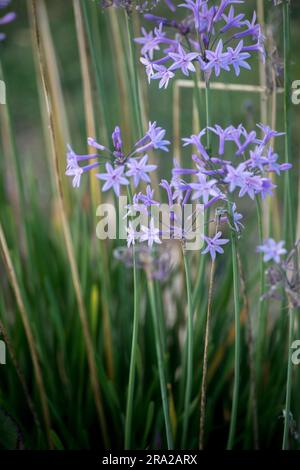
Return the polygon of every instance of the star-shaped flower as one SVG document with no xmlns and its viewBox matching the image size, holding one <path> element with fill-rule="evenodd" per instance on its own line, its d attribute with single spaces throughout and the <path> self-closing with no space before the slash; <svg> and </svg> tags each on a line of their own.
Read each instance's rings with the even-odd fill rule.
<svg viewBox="0 0 300 470">
<path fill-rule="evenodd" d="M 172 65 L 170 66 L 169 70 L 175 70 L 180 68 L 183 74 L 187 76 L 189 76 L 189 71 L 195 72 L 195 67 L 193 63 L 193 61 L 195 61 L 199 55 L 198 53 L 186 53 L 182 46 L 178 43 L 178 52 L 176 53 L 169 53 L 169 57 L 174 61 Z"/>
<path fill-rule="evenodd" d="M 264 257 L 263 258 L 265 262 L 271 261 L 271 260 L 276 262 L 277 263 L 281 262 L 280 261 L 280 257 L 285 254 L 287 253 L 287 251 L 284 247 L 285 242 L 283 241 L 276 242 L 274 239 L 271 238 L 264 241 L 263 245 L 259 245 L 257 248 L 257 252 L 263 253 Z"/>
<path fill-rule="evenodd" d="M 106 163 L 106 169 L 107 173 L 96 174 L 96 177 L 101 180 L 104 180 L 105 182 L 102 189 L 104 192 L 112 188 L 117 196 L 119 197 L 120 195 L 120 186 L 123 185 L 128 185 L 129 181 L 123 176 L 124 172 L 124 166 L 120 166 L 115 168 L 114 169 L 110 163 Z"/>
<path fill-rule="evenodd" d="M 214 197 L 218 195 L 219 193 L 218 189 L 216 187 L 217 180 L 213 179 L 211 180 L 207 180 L 207 176 L 199 172 L 197 176 L 198 180 L 196 183 L 191 183 L 190 186 L 194 191 L 192 199 L 202 198 L 204 204 L 207 204 L 210 196 Z"/>
<path fill-rule="evenodd" d="M 140 242 L 147 241 L 149 247 L 152 247 L 154 243 L 158 244 L 162 243 L 159 237 L 160 232 L 158 228 L 155 228 L 154 221 L 153 217 L 151 218 L 149 226 L 149 228 L 143 225 L 142 224 L 141 228 L 142 233 L 140 237 Z"/>
<path fill-rule="evenodd" d="M 169 83 L 169 80 L 173 78 L 175 75 L 171 70 L 162 65 L 160 65 L 154 64 L 153 66 L 156 71 L 157 72 L 152 75 L 152 79 L 156 80 L 156 79 L 160 80 L 159 84 L 159 88 L 167 88 Z"/>
<path fill-rule="evenodd" d="M 130 158 L 127 163 L 127 168 L 130 169 L 126 172 L 126 176 L 130 177 L 131 175 L 133 178 L 135 188 L 136 187 L 137 187 L 141 179 L 142 180 L 149 183 L 151 182 L 150 178 L 147 173 L 154 171 L 157 167 L 158 166 L 154 165 L 147 164 L 148 159 L 148 155 L 146 154 L 140 159 L 134 158 Z"/>
<path fill-rule="evenodd" d="M 202 254 L 210 253 L 212 260 L 215 260 L 216 256 L 216 253 L 223 254 L 224 252 L 222 245 L 228 244 L 229 240 L 227 239 L 223 239 L 221 238 L 222 234 L 223 233 L 219 231 L 215 236 L 211 238 L 204 235 L 203 234 L 203 238 L 207 245 L 205 249 L 202 252 Z"/>
</svg>

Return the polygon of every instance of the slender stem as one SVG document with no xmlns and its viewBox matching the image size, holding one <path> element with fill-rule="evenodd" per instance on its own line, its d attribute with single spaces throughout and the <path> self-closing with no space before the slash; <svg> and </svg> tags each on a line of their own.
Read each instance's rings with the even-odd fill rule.
<svg viewBox="0 0 300 470">
<path fill-rule="evenodd" d="M 160 337 L 157 308 L 155 295 L 153 281 L 149 275 L 148 280 L 148 290 L 150 302 L 153 324 L 154 328 L 155 340 L 156 352 L 157 354 L 158 368 L 163 408 L 165 424 L 167 441 L 168 450 L 174 449 L 173 438 L 172 433 L 171 424 L 168 401 L 167 390 L 166 376 L 165 376 L 163 360 L 162 348 L 161 344 Z"/>
<path fill-rule="evenodd" d="M 125 450 L 129 450 L 131 448 L 132 438 L 132 419 L 134 387 L 135 377 L 136 362 L 137 352 L 138 330 L 139 318 L 139 302 L 138 285 L 137 276 L 136 257 L 133 251 L 133 262 L 134 284 L 134 302 L 133 325 L 132 344 L 131 349 L 130 370 L 129 375 L 128 392 L 126 413 L 125 428 Z"/>
<path fill-rule="evenodd" d="M 190 269 L 188 257 L 184 249 L 183 250 L 183 254 L 184 266 L 186 281 L 187 298 L 188 302 L 188 319 L 187 342 L 187 371 L 186 384 L 184 406 L 183 427 L 183 431 L 181 444 L 181 448 L 185 450 L 189 418 L 192 387 L 193 375 L 193 310 L 192 303 L 191 280 Z"/>
<path fill-rule="evenodd" d="M 254 355 L 253 341 L 253 337 L 251 319 L 249 307 L 249 302 L 246 289 L 246 284 L 244 272 L 242 263 L 241 258 L 239 253 L 237 253 L 238 257 L 238 265 L 239 271 L 241 296 L 243 303 L 243 311 L 245 311 L 246 317 L 246 338 L 248 349 L 248 361 L 250 373 L 250 389 L 249 400 L 250 404 L 247 415 L 246 422 L 246 426 L 248 429 L 252 412 L 253 427 L 254 447 L 255 451 L 259 449 L 259 431 L 258 426 L 257 403 L 257 398 L 256 375 Z M 247 431 L 245 434 L 245 444 L 250 437 Z"/>
<path fill-rule="evenodd" d="M 134 289 L 134 301 L 133 324 L 132 342 L 131 349 L 130 367 L 129 374 L 128 391 L 126 412 L 125 425 L 125 449 L 128 450 L 131 448 L 132 438 L 132 425 L 133 403 L 134 388 L 137 353 L 138 332 L 139 316 L 139 285 L 137 273 L 136 256 L 135 249 L 133 245 L 133 267 Z M 127 188 L 127 193 L 129 201 L 129 204 L 132 204 L 132 193 L 129 185 Z"/>
<path fill-rule="evenodd" d="M 214 278 L 215 266 L 215 260 L 213 260 L 211 265 L 210 282 L 209 287 L 208 302 L 206 323 L 205 340 L 204 349 L 203 368 L 201 389 L 200 410 L 200 426 L 199 449 L 203 451 L 204 445 L 204 435 L 205 423 L 206 393 L 207 373 L 208 353 L 208 349 L 210 328 L 212 305 L 213 282 Z"/>
<path fill-rule="evenodd" d="M 290 18 L 290 1 L 285 0 L 283 6 L 284 50 L 284 72 L 285 76 L 284 95 L 284 110 L 285 132 L 285 162 L 290 163 L 292 159 L 292 151 L 291 147 L 292 139 L 291 112 L 291 81 L 290 70 L 291 56 L 290 58 L 291 50 L 291 41 Z M 285 173 L 285 183 L 284 200 L 285 218 L 284 223 L 285 239 L 289 248 L 292 244 L 295 236 L 295 218 L 293 218 L 292 206 L 291 181 L 291 175 L 289 171 Z"/>
<path fill-rule="evenodd" d="M 263 360 L 264 350 L 264 341 L 266 326 L 266 320 L 265 301 L 261 299 L 265 291 L 265 280 L 264 265 L 263 256 L 261 253 L 260 258 L 260 287 L 259 308 L 258 325 L 258 329 L 257 360 L 258 375 L 260 375 L 261 360 Z M 256 198 L 257 218 L 258 223 L 259 241 L 261 245 L 263 242 L 263 229 L 262 210 L 260 202 L 258 198 Z"/>
<path fill-rule="evenodd" d="M 203 255 L 200 259 L 199 268 L 195 286 L 193 298 L 193 304 L 196 308 L 197 297 L 202 298 L 201 293 L 201 287 L 204 287 L 204 278 L 205 262 L 205 258 Z M 209 81 L 206 81 L 205 93 L 206 115 L 206 127 L 209 127 L 211 124 L 210 96 L 210 90 Z M 206 234 L 208 224 L 209 216 L 209 210 L 206 210 L 204 214 L 204 224 L 205 232 Z M 210 135 L 208 131 L 206 134 L 206 144 L 208 151 L 210 147 Z M 198 109 L 198 110 L 200 114 L 200 110 Z M 200 107 L 200 102 L 199 105 Z"/>
<path fill-rule="evenodd" d="M 134 261 L 133 265 L 134 279 L 134 312 L 133 329 L 131 353 L 129 378 L 127 404 L 125 427 L 125 449 L 130 449 L 131 443 L 132 425 L 133 399 L 137 349 L 139 313 L 139 284 L 137 276 L 136 255 L 133 247 L 133 257 Z M 143 131 L 141 110 L 139 97 L 138 80 L 135 59 L 134 34 L 133 31 L 132 19 L 126 11 L 125 14 L 127 30 L 130 53 L 130 62 L 129 67 L 131 75 L 132 85 L 131 89 L 132 93 L 132 98 L 135 117 L 135 130 L 139 137 L 141 137 Z M 130 186 L 128 188 L 128 193 L 129 203 L 132 204 L 132 194 Z"/>
<path fill-rule="evenodd" d="M 237 417 L 238 405 L 239 394 L 240 372 L 240 343 L 241 339 L 240 328 L 240 310 L 239 287 L 238 270 L 237 251 L 237 247 L 236 234 L 232 229 L 231 234 L 232 264 L 233 270 L 234 303 L 235 319 L 235 361 L 234 367 L 235 371 L 234 376 L 234 382 L 233 397 L 231 417 L 230 428 L 228 440 L 227 449 L 230 450 L 233 448 L 236 430 Z"/>
<path fill-rule="evenodd" d="M 198 115 L 198 119 L 201 126 L 201 120 L 202 122 L 201 115 L 201 96 L 200 89 L 198 85 L 198 76 L 197 72 L 193 74 L 194 85 L 195 89 L 195 100 L 197 108 Z"/>
<path fill-rule="evenodd" d="M 133 26 L 132 19 L 126 11 L 125 13 L 127 30 L 130 54 L 130 69 L 132 76 L 132 86 L 134 110 L 137 129 L 139 134 L 139 138 L 141 137 L 143 132 L 142 123 L 142 116 L 140 103 L 139 96 L 139 92 L 138 79 L 137 68 L 135 58 L 136 54 L 135 53 L 135 48 Z"/>
<path fill-rule="evenodd" d="M 206 81 L 205 93 L 206 111 L 206 127 L 209 127 L 211 124 L 211 119 L 210 100 L 210 90 L 209 81 Z M 210 148 L 210 134 L 208 130 L 207 129 L 206 136 L 207 141 L 206 143 L 208 151 Z"/>
<path fill-rule="evenodd" d="M 289 344 L 288 363 L 287 372 L 286 393 L 285 414 L 283 439 L 282 450 L 288 450 L 290 416 L 291 401 L 292 381 L 292 349 L 291 347 L 293 339 L 294 317 L 294 311 L 292 307 L 289 310 Z"/>
</svg>

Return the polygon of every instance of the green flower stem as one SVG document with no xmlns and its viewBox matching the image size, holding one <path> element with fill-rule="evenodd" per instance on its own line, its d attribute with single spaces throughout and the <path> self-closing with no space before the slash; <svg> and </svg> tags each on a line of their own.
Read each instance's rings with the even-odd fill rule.
<svg viewBox="0 0 300 470">
<path fill-rule="evenodd" d="M 290 425 L 289 427 L 290 419 L 291 398 L 292 384 L 292 349 L 291 347 L 293 339 L 294 319 L 294 312 L 293 308 L 289 308 L 289 341 L 288 348 L 289 346 L 288 361 L 287 373 L 286 392 L 285 414 L 284 427 L 284 432 L 283 437 L 282 450 L 288 450 L 289 433 Z"/>
<path fill-rule="evenodd" d="M 240 344 L 241 340 L 240 325 L 240 309 L 238 268 L 237 251 L 237 245 L 236 234 L 232 229 L 231 234 L 231 242 L 232 258 L 233 276 L 234 298 L 235 326 L 235 339 L 234 382 L 233 397 L 231 417 L 229 434 L 227 448 L 230 451 L 233 447 L 235 438 L 237 418 L 238 404 L 239 395 L 240 373 Z M 229 208 L 231 214 L 231 207 L 230 209 Z"/>
<path fill-rule="evenodd" d="M 206 81 L 205 93 L 206 111 L 206 127 L 212 126 L 211 125 L 211 118 L 210 99 L 210 88 L 209 81 Z M 207 141 L 206 143 L 208 151 L 210 148 L 210 134 L 208 130 L 206 133 L 206 137 Z"/>
<path fill-rule="evenodd" d="M 164 417 L 166 432 L 168 450 L 174 449 L 174 445 L 173 440 L 171 424 L 169 409 L 166 378 L 164 368 L 162 348 L 160 339 L 160 335 L 158 315 L 155 293 L 153 281 L 148 275 L 148 290 L 150 302 L 152 318 L 153 322 L 155 338 L 155 343 L 157 356 L 158 368 L 162 400 Z"/>
<path fill-rule="evenodd" d="M 186 444 L 188 425 L 189 421 L 190 407 L 192 387 L 193 375 L 193 316 L 192 297 L 191 284 L 190 269 L 188 257 L 183 247 L 183 254 L 184 266 L 186 281 L 186 285 L 188 305 L 188 319 L 187 342 L 187 364 L 186 371 L 187 369 L 186 382 L 185 397 L 184 404 L 183 427 L 183 431 L 181 444 L 181 448 L 184 449 L 186 448 Z"/>
<path fill-rule="evenodd" d="M 201 288 L 204 287 L 204 280 L 205 260 L 206 256 L 201 256 L 200 259 L 198 272 L 196 280 L 194 292 L 193 297 L 193 305 L 196 309 L 197 302 L 197 298 L 202 298 Z M 210 97 L 210 88 L 209 83 L 210 82 L 206 81 L 205 93 L 206 115 L 206 127 L 209 127 L 211 124 L 211 120 Z M 206 210 L 204 214 L 204 234 L 206 234 L 208 225 L 209 215 L 209 210 Z M 211 145 L 209 131 L 206 134 L 206 143 L 208 152 Z M 201 104 L 199 102 L 199 107 Z M 200 114 L 200 110 L 198 109 L 198 110 Z"/>
<path fill-rule="evenodd" d="M 201 119 L 201 94 L 200 89 L 198 85 L 198 76 L 197 72 L 193 74 L 194 86 L 194 91 L 195 101 L 197 108 L 198 117 L 200 125 L 201 125 L 202 120 Z"/>
<path fill-rule="evenodd" d="M 129 450 L 131 448 L 132 440 L 132 424 L 133 404 L 135 373 L 137 358 L 138 329 L 139 321 L 139 285 L 137 273 L 136 259 L 136 255 L 134 245 L 133 248 L 133 267 L 134 289 L 134 301 L 133 324 L 132 342 L 131 349 L 130 367 L 129 374 L 128 390 L 126 411 L 125 424 L 125 450 Z M 129 185 L 127 188 L 127 193 L 130 205 L 132 202 L 132 193 Z"/>
<path fill-rule="evenodd" d="M 292 159 L 292 150 L 291 146 L 292 142 L 291 107 L 291 78 L 290 74 L 291 52 L 291 40 L 290 17 L 290 1 L 285 0 L 283 4 L 284 52 L 284 73 L 285 77 L 284 88 L 284 110 L 285 132 L 285 162 L 290 163 Z M 285 174 L 284 208 L 284 233 L 287 246 L 290 248 L 294 242 L 295 232 L 295 220 L 293 216 L 291 187 L 292 189 L 291 178 L 291 174 L 288 170 Z"/>
<path fill-rule="evenodd" d="M 136 257 L 135 251 L 133 246 L 133 264 L 134 286 L 134 302 L 133 323 L 133 327 L 130 364 L 128 390 L 125 424 L 125 449 L 130 449 L 132 441 L 132 424 L 133 404 L 135 373 L 137 358 L 138 329 L 139 319 L 139 283 L 137 274 Z M 142 118 L 139 97 L 137 72 L 135 62 L 135 57 L 134 38 L 132 20 L 126 12 L 125 13 L 126 23 L 130 54 L 130 61 L 129 68 L 131 76 L 129 81 L 132 83 L 131 90 L 135 120 L 135 124 L 136 134 L 141 138 L 142 132 Z M 132 205 L 132 194 L 130 186 L 128 186 L 127 191 L 129 202 Z"/>
<path fill-rule="evenodd" d="M 135 377 L 135 373 L 137 358 L 138 329 L 139 321 L 139 295 L 137 275 L 136 258 L 133 247 L 133 263 L 134 285 L 134 302 L 133 325 L 132 341 L 131 350 L 130 369 L 129 374 L 128 391 L 126 412 L 125 425 L 125 450 L 129 450 L 131 448 L 132 440 L 132 425 L 133 403 L 134 387 Z"/>
<path fill-rule="evenodd" d="M 260 254 L 260 290 L 258 316 L 258 325 L 257 354 L 256 359 L 257 363 L 258 377 L 260 374 L 261 364 L 263 360 L 264 352 L 264 342 L 266 327 L 266 319 L 267 321 L 266 312 L 266 304 L 264 300 L 261 300 L 261 298 L 265 292 L 265 278 L 264 267 L 263 254 Z M 258 226 L 259 240 L 260 246 L 263 242 L 263 230 L 262 209 L 260 201 L 257 196 L 256 201 L 257 216 Z"/>
</svg>

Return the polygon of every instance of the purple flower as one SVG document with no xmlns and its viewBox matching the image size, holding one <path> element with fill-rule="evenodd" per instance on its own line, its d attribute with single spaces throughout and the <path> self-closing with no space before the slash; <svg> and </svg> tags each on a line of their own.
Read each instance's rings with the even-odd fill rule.
<svg viewBox="0 0 300 470">
<path fill-rule="evenodd" d="M 154 64 L 153 67 L 156 71 L 157 72 L 153 74 L 151 78 L 154 80 L 158 79 L 159 80 L 160 80 L 159 84 L 159 88 L 163 88 L 164 86 L 165 90 L 170 82 L 168 81 L 176 75 L 169 69 L 162 65 L 160 65 Z"/>
<path fill-rule="evenodd" d="M 227 31 L 232 28 L 241 28 L 244 23 L 242 21 L 245 16 L 244 14 L 239 14 L 235 17 L 235 11 L 233 6 L 231 6 L 228 15 L 223 14 L 222 16 L 226 23 L 224 27 L 220 30 L 221 33 L 225 33 Z"/>
<path fill-rule="evenodd" d="M 206 66 L 206 70 L 209 70 L 214 69 L 215 73 L 217 77 L 220 75 L 221 69 L 228 71 L 230 70 L 229 66 L 230 58 L 229 54 L 223 52 L 223 43 L 222 39 L 220 39 L 216 48 L 215 51 L 211 50 L 207 50 L 206 53 L 206 58 L 208 62 Z"/>
<path fill-rule="evenodd" d="M 270 178 L 262 178 L 261 181 L 261 187 L 259 191 L 258 191 L 261 195 L 264 200 L 268 195 L 271 196 L 273 195 L 273 189 L 276 188 L 276 184 L 275 186 Z"/>
<path fill-rule="evenodd" d="M 191 137 L 182 139 L 183 143 L 183 146 L 194 145 L 197 149 L 200 154 L 205 160 L 209 160 L 209 156 L 205 148 L 201 142 L 201 138 L 206 134 L 206 129 L 204 129 L 197 135 L 192 135 Z"/>
<path fill-rule="evenodd" d="M 279 157 L 278 154 L 274 153 L 272 147 L 269 147 L 267 156 L 265 157 L 266 163 L 268 166 L 267 170 L 270 172 L 274 172 L 278 175 L 280 175 L 281 171 L 286 171 L 292 168 L 292 165 L 288 163 L 279 164 L 278 161 Z"/>
<path fill-rule="evenodd" d="M 246 193 L 251 199 L 254 199 L 256 194 L 257 194 L 263 190 L 263 180 L 258 176 L 250 174 L 249 176 L 244 176 L 244 177 L 240 185 L 241 188 L 239 193 L 239 197 L 243 197 Z"/>
<path fill-rule="evenodd" d="M 114 147 L 116 152 L 121 152 L 123 143 L 122 142 L 121 131 L 119 127 L 117 126 L 116 126 L 114 131 L 112 134 L 112 139 Z"/>
<path fill-rule="evenodd" d="M 171 57 L 174 62 L 170 67 L 169 70 L 175 70 L 180 68 L 183 74 L 187 76 L 189 76 L 189 71 L 195 72 L 195 67 L 193 63 L 199 55 L 198 53 L 186 53 L 181 45 L 179 43 L 178 48 L 178 52 L 176 53 L 169 53 L 169 57 Z"/>
<path fill-rule="evenodd" d="M 147 227 L 143 225 L 141 225 L 141 229 L 142 233 L 140 236 L 140 242 L 147 241 L 149 247 L 152 247 L 154 243 L 158 244 L 162 243 L 159 237 L 159 233 L 160 233 L 159 229 L 155 227 L 153 218 L 151 218 L 150 221 L 149 227 Z"/>
<path fill-rule="evenodd" d="M 132 224 L 132 222 L 129 222 L 128 228 L 126 228 L 127 236 L 127 246 L 130 247 L 131 245 L 135 245 L 135 242 L 137 238 L 137 233 L 134 228 Z"/>
<path fill-rule="evenodd" d="M 286 134 L 283 132 L 278 132 L 274 130 L 273 130 L 267 125 L 261 123 L 256 125 L 258 126 L 256 127 L 260 128 L 264 135 L 263 139 L 259 141 L 260 144 L 264 146 L 268 144 L 272 138 L 273 139 L 275 137 L 282 136 Z"/>
<path fill-rule="evenodd" d="M 250 158 L 249 167 L 252 169 L 258 168 L 259 170 L 263 172 L 264 171 L 264 167 L 268 164 L 268 161 L 266 157 L 262 155 L 263 151 L 263 147 L 259 147 L 257 146 L 254 151 L 250 150 Z"/>
<path fill-rule="evenodd" d="M 159 205 L 159 202 L 155 200 L 154 199 L 154 191 L 149 184 L 148 186 L 147 184 L 146 193 L 147 194 L 139 193 L 137 196 L 137 201 L 141 201 L 146 207 L 150 207 L 155 205 Z"/>
<path fill-rule="evenodd" d="M 214 197 L 218 196 L 220 192 L 217 188 L 216 186 L 217 180 L 213 179 L 209 180 L 207 180 L 207 176 L 200 173 L 199 172 L 197 176 L 198 180 L 196 183 L 191 183 L 190 186 L 194 191 L 192 199 L 194 200 L 195 199 L 202 198 L 204 204 L 207 204 L 210 196 Z"/>
<path fill-rule="evenodd" d="M 145 136 L 137 142 L 135 146 L 136 148 L 134 153 L 143 153 L 151 149 L 159 149 L 168 152 L 168 146 L 171 143 L 167 140 L 164 140 L 164 138 L 166 131 L 160 127 L 157 127 L 156 122 L 149 122 L 149 127 L 147 132 Z"/>
<path fill-rule="evenodd" d="M 236 142 L 238 147 L 238 151 L 236 153 L 237 156 L 239 156 L 243 154 L 249 146 L 250 145 L 257 142 L 256 136 L 256 132 L 255 131 L 251 131 L 249 134 L 243 127 L 241 133 L 245 138 L 244 142 L 242 144 L 239 139 Z"/>
<path fill-rule="evenodd" d="M 185 3 L 181 4 L 179 4 L 179 7 L 187 8 L 187 9 L 191 10 L 192 13 L 194 17 L 195 25 L 195 27 L 198 31 L 200 28 L 200 7 L 202 6 L 203 0 L 194 0 L 196 1 L 190 0 L 185 0 Z"/>
<path fill-rule="evenodd" d="M 112 188 L 117 196 L 119 197 L 120 195 L 120 186 L 123 185 L 128 185 L 129 181 L 123 176 L 124 172 L 124 167 L 122 166 L 115 168 L 114 169 L 110 163 L 106 163 L 106 165 L 105 165 L 107 173 L 96 174 L 96 177 L 101 180 L 104 180 L 105 182 L 102 189 L 104 192 Z"/>
<path fill-rule="evenodd" d="M 224 178 L 224 182 L 229 184 L 229 191 L 232 192 L 237 188 L 235 187 L 242 187 L 245 181 L 245 178 L 251 176 L 251 172 L 245 170 L 246 166 L 246 164 L 245 163 L 241 163 L 236 168 L 231 165 L 227 165 L 226 169 L 227 173 L 226 177 Z"/>
<path fill-rule="evenodd" d="M 131 158 L 128 160 L 127 165 L 128 171 L 126 172 L 126 176 L 132 176 L 133 178 L 134 185 L 136 188 L 141 180 L 150 183 L 150 179 L 147 173 L 151 172 L 157 169 L 157 165 L 153 165 L 147 164 L 148 159 L 148 155 L 146 153 L 141 159 L 137 159 Z"/>
<path fill-rule="evenodd" d="M 151 60 L 153 59 L 154 51 L 160 49 L 158 39 L 154 37 L 152 30 L 148 33 L 144 28 L 141 29 L 143 35 L 142 37 L 136 38 L 135 37 L 135 42 L 142 45 L 143 46 L 141 50 L 142 55 L 149 55 L 149 56 Z"/>
<path fill-rule="evenodd" d="M 139 194 L 134 194 L 132 204 L 128 204 L 125 208 L 129 210 L 128 211 L 124 217 L 125 220 L 128 216 L 135 216 L 137 212 L 145 215 L 147 216 L 148 214 L 147 206 L 144 204 L 139 203 L 139 198 L 141 193 L 137 193 Z"/>
<path fill-rule="evenodd" d="M 153 76 L 155 72 L 154 71 L 153 64 L 149 58 L 147 57 L 149 56 L 145 56 L 140 58 L 140 62 L 145 66 L 146 72 L 148 78 L 148 82 L 150 83 Z"/>
<path fill-rule="evenodd" d="M 97 148 L 97 149 L 102 151 L 107 150 L 106 147 L 98 143 L 94 138 L 90 137 L 88 137 L 87 141 L 89 146 L 94 147 L 92 148 Z"/>
<path fill-rule="evenodd" d="M 227 7 L 231 4 L 245 3 L 244 2 L 244 0 L 221 0 L 221 2 L 215 16 L 215 21 L 219 21 L 223 15 L 224 12 Z"/>
<path fill-rule="evenodd" d="M 264 257 L 263 258 L 265 262 L 272 261 L 270 260 L 277 262 L 275 263 L 280 263 L 280 257 L 285 254 L 287 253 L 286 249 L 283 247 L 285 243 L 284 241 L 277 242 L 273 239 L 271 238 L 264 241 L 263 245 L 259 245 L 257 248 L 257 252 L 263 253 Z"/>
<path fill-rule="evenodd" d="M 258 39 L 260 35 L 261 31 L 261 29 L 260 25 L 256 23 L 257 16 L 255 11 L 253 15 L 252 21 L 250 23 L 247 19 L 244 23 L 245 26 L 247 26 L 247 29 L 241 32 L 237 33 L 233 36 L 236 39 L 243 38 L 247 36 L 252 36 L 253 39 Z"/>
<path fill-rule="evenodd" d="M 246 52 L 242 52 L 243 46 L 243 41 L 240 41 L 236 48 L 237 49 L 234 49 L 230 47 L 228 49 L 228 54 L 230 57 L 230 62 L 234 69 L 237 77 L 238 76 L 240 75 L 240 67 L 245 68 L 249 70 L 251 70 L 251 69 L 250 65 L 246 62 L 246 59 L 251 58 L 250 54 Z"/>
<path fill-rule="evenodd" d="M 99 161 L 82 167 L 79 166 L 79 162 L 88 161 L 99 157 L 97 154 L 91 155 L 77 155 L 73 150 L 69 144 L 67 147 L 67 164 L 65 174 L 73 177 L 72 184 L 74 188 L 80 188 L 81 177 L 84 172 L 87 172 L 99 166 Z"/>
<path fill-rule="evenodd" d="M 202 254 L 205 254 L 209 252 L 212 259 L 214 261 L 216 257 L 216 253 L 223 254 L 224 252 L 222 245 L 228 244 L 229 240 L 227 239 L 223 239 L 221 238 L 222 234 L 223 233 L 219 231 L 213 238 L 208 237 L 204 235 L 203 234 L 203 238 L 207 245 L 205 249 L 202 252 Z"/>
<path fill-rule="evenodd" d="M 225 143 L 227 140 L 231 140 L 231 136 L 233 128 L 233 126 L 230 126 L 225 129 L 218 125 L 213 126 L 215 127 L 209 127 L 208 129 L 214 133 L 219 137 L 219 155 L 223 155 L 224 153 Z"/>
</svg>

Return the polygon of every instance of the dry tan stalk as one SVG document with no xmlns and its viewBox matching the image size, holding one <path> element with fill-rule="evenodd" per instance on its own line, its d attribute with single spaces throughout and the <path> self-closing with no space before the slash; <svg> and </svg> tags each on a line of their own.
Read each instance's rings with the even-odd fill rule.
<svg viewBox="0 0 300 470">
<path fill-rule="evenodd" d="M 103 406 L 93 346 L 88 323 L 86 311 L 81 290 L 80 282 L 69 225 L 67 219 L 64 205 L 62 184 L 59 169 L 59 149 L 53 119 L 53 104 L 51 100 L 51 91 L 49 87 L 46 65 L 44 60 L 40 32 L 38 9 L 41 3 L 35 0 L 31 0 L 30 5 L 31 7 L 29 11 L 32 18 L 33 32 L 34 32 L 36 53 L 37 53 L 45 100 L 47 109 L 51 142 L 53 163 L 55 168 L 55 178 L 56 188 L 64 238 L 71 271 L 72 278 L 79 310 L 79 315 L 83 330 L 83 335 L 87 353 L 88 362 L 91 378 L 91 383 L 97 411 L 101 427 L 105 447 L 109 448 L 109 442 L 104 411 Z"/>
<path fill-rule="evenodd" d="M 265 93 L 266 89 L 260 85 L 238 84 L 231 84 L 220 82 L 212 82 L 209 87 L 213 90 L 228 91 L 232 91 L 260 93 Z M 190 80 L 179 79 L 181 80 L 176 80 L 177 85 L 181 88 L 194 88 L 194 82 Z M 205 81 L 198 81 L 198 85 L 200 89 L 205 89 Z M 282 94 L 284 90 L 282 88 L 278 88 L 276 93 Z"/>
<path fill-rule="evenodd" d="M 50 26 L 45 0 L 39 0 L 37 13 L 39 17 L 41 36 L 41 44 L 44 55 L 45 53 L 46 62 L 48 65 L 46 71 L 53 104 L 53 121 L 57 137 L 58 144 L 61 151 L 60 153 L 62 157 L 59 163 L 60 172 L 64 170 L 65 162 L 65 152 L 66 142 L 70 142 L 70 133 L 69 129 L 65 102 L 60 79 L 58 65 L 54 46 Z M 67 183 L 63 185 L 66 205 L 69 209 L 70 195 L 70 187 Z"/>
</svg>

